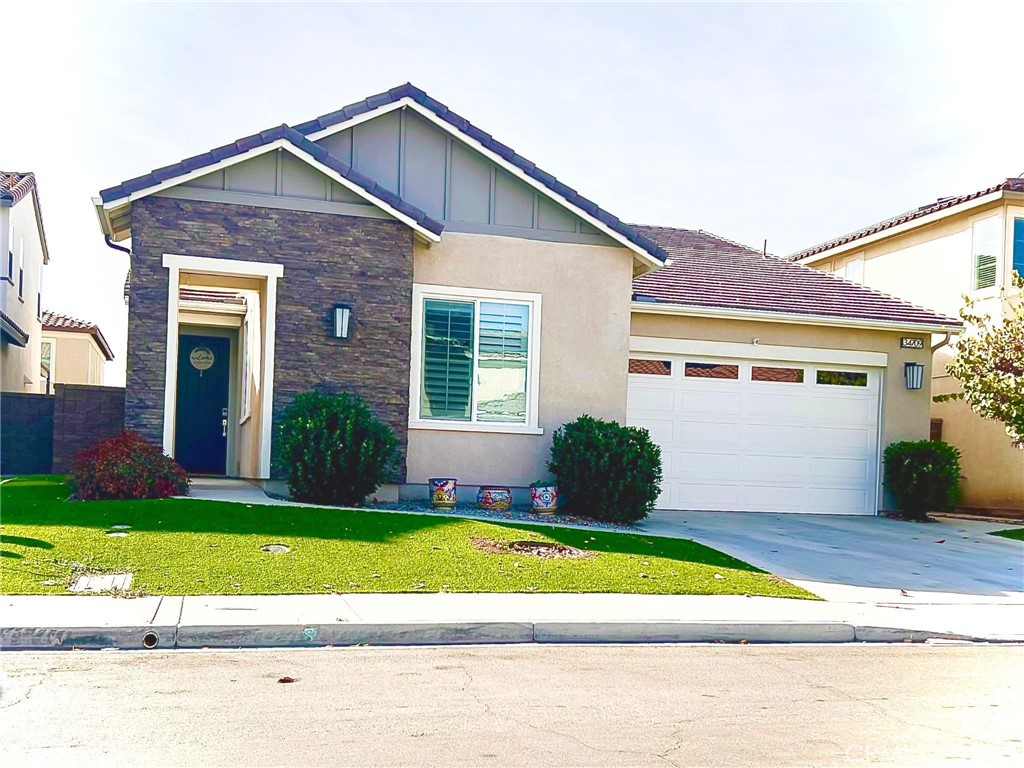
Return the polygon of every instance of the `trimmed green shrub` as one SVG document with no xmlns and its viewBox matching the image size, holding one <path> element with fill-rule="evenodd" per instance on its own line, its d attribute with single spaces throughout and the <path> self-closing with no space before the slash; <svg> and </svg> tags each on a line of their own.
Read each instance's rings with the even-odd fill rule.
<svg viewBox="0 0 1024 768">
<path fill-rule="evenodd" d="M 115 500 L 156 499 L 187 495 L 190 481 L 185 472 L 171 457 L 165 455 L 160 447 L 149 442 L 135 431 L 125 431 L 119 436 L 98 441 L 74 456 L 69 485 L 78 500 Z"/>
<path fill-rule="evenodd" d="M 569 514 L 622 524 L 632 524 L 647 516 L 658 498 L 662 473 L 660 448 L 653 443 L 646 429 L 630 427 L 584 415 L 560 427 L 554 434 L 548 468 L 557 480 L 560 507 Z"/>
<path fill-rule="evenodd" d="M 333 395 L 317 392 L 299 394 L 284 413 L 279 426 L 279 465 L 286 471 L 288 485 L 293 498 L 300 501 L 331 505 L 360 506 L 365 498 L 391 479 L 397 456 L 397 439 L 389 427 L 374 417 L 365 402 L 358 396 L 348 393 Z"/>
<path fill-rule="evenodd" d="M 942 441 L 920 440 L 891 443 L 885 450 L 883 458 L 885 487 L 891 492 L 900 511 L 910 518 L 925 520 L 929 511 L 943 511 L 952 509 L 959 497 L 960 485 L 960 450 Z"/>
</svg>

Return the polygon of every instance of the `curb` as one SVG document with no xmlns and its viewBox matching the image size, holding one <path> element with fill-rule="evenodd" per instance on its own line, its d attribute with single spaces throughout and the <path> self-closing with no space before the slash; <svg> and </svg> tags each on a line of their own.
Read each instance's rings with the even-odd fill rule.
<svg viewBox="0 0 1024 768">
<path fill-rule="evenodd" d="M 890 627 L 860 626 L 842 622 L 681 622 L 677 621 L 625 622 L 472 622 L 299 625 L 251 625 L 169 626 L 0 628 L 0 650 L 122 650 L 215 649 L 496 644 L 578 644 L 669 643 L 812 644 L 925 642 L 930 640 L 993 643 L 1021 643 L 1020 639 L 1003 639 Z"/>
</svg>

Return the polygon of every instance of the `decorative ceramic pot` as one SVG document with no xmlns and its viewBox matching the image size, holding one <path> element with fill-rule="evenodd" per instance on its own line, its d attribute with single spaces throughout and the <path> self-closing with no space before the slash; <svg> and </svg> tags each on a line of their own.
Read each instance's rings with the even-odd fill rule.
<svg viewBox="0 0 1024 768">
<path fill-rule="evenodd" d="M 532 511 L 539 514 L 554 514 L 557 510 L 558 491 L 556 486 L 530 486 L 531 495 Z"/>
<path fill-rule="evenodd" d="M 457 480 L 454 478 L 430 478 L 428 481 L 430 488 L 431 501 L 432 505 L 435 509 L 452 509 L 456 506 Z"/>
<path fill-rule="evenodd" d="M 511 491 L 508 487 L 498 486 L 480 486 L 477 496 L 477 505 L 479 509 L 503 511 L 508 509 L 512 501 L 512 496 Z"/>
</svg>

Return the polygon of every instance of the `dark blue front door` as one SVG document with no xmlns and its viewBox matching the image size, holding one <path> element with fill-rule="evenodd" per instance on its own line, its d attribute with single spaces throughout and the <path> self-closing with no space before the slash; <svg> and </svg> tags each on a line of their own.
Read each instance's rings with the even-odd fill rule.
<svg viewBox="0 0 1024 768">
<path fill-rule="evenodd" d="M 229 338 L 191 335 L 180 335 L 179 346 L 175 437 L 175 459 L 190 473 L 224 475 L 226 470 L 230 353 Z"/>
</svg>

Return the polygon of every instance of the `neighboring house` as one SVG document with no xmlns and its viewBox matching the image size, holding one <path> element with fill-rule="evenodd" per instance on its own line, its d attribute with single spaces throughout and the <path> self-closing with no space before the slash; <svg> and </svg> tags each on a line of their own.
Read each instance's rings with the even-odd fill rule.
<svg viewBox="0 0 1024 768">
<path fill-rule="evenodd" d="M 408 83 L 300 125 L 276 127 L 104 190 L 94 201 L 103 233 L 116 242 L 132 238 L 125 424 L 161 445 L 190 471 L 268 480 L 281 474 L 272 464 L 274 423 L 297 393 L 314 388 L 357 392 L 395 430 L 402 463 L 386 494 L 422 497 L 429 477 L 452 476 L 465 487 L 497 482 L 520 490 L 544 475 L 553 430 L 582 414 L 646 426 L 663 449 L 664 481 L 659 505 L 665 508 L 874 513 L 880 505 L 879 450 L 893 440 L 928 437 L 929 394 L 904 385 L 905 363 L 930 369 L 929 351 L 901 349 L 900 339 L 959 330 L 952 319 L 700 232 L 628 225 Z"/>
<path fill-rule="evenodd" d="M 42 316 L 41 368 L 47 376 L 47 386 L 44 391 L 52 394 L 54 384 L 76 384 L 103 385 L 105 362 L 113 360 L 114 355 L 97 324 L 45 310 Z"/>
<path fill-rule="evenodd" d="M 0 171 L 0 391 L 37 393 L 45 390 L 45 376 L 40 369 L 40 358 L 43 269 L 49 260 L 35 174 Z"/>
<path fill-rule="evenodd" d="M 957 315 L 965 294 L 979 301 L 980 309 L 997 318 L 1009 309 L 1000 299 L 1000 290 L 1011 288 L 1013 269 L 1024 275 L 1024 178 L 1016 177 L 968 195 L 945 198 L 789 256 L 794 262 L 827 271 L 947 315 Z M 933 404 L 933 434 L 961 449 L 964 480 L 963 507 L 1024 510 L 1024 452 L 1014 447 L 1001 424 L 974 414 L 965 402 L 957 401 Z M 938 336 L 933 367 L 932 394 L 941 395 L 959 391 L 958 383 L 946 373 L 946 366 L 956 350 Z"/>
</svg>

